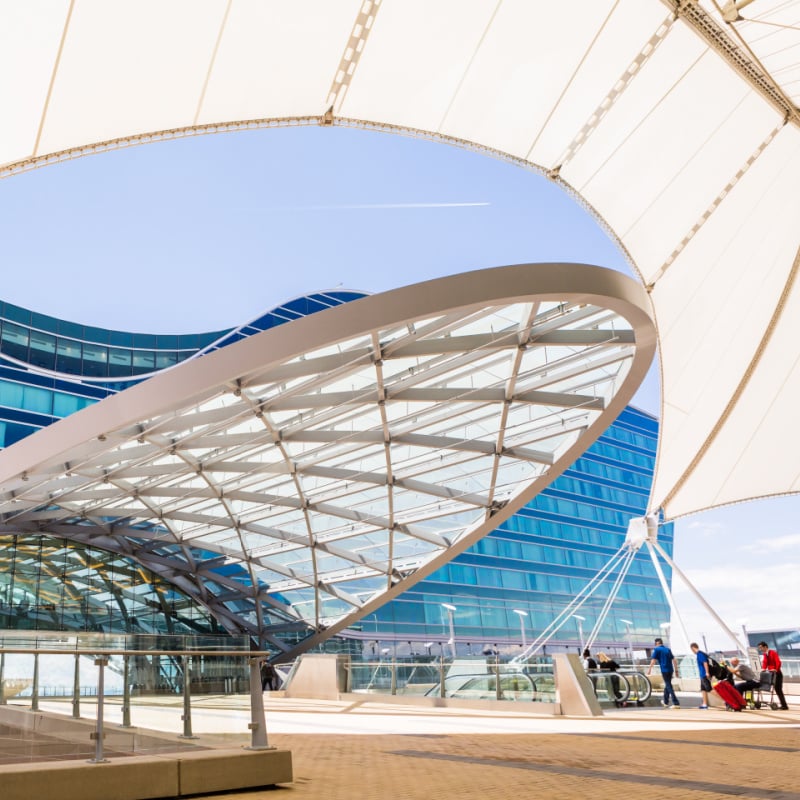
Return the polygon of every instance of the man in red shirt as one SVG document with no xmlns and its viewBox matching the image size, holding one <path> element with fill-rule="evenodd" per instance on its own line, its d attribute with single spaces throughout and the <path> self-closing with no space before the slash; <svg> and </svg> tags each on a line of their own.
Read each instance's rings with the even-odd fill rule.
<svg viewBox="0 0 800 800">
<path fill-rule="evenodd" d="M 775 693 L 780 701 L 782 710 L 788 710 L 788 706 L 783 691 L 783 674 L 781 668 L 781 660 L 776 651 L 769 648 L 766 642 L 763 641 L 758 644 L 758 649 L 762 656 L 762 669 L 774 673 L 774 687 Z"/>
</svg>

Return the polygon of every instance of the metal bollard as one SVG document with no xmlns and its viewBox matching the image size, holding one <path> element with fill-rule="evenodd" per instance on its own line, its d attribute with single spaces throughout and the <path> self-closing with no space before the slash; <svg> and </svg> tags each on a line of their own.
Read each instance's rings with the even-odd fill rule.
<svg viewBox="0 0 800 800">
<path fill-rule="evenodd" d="M 190 667 L 191 657 L 182 656 L 183 668 L 183 712 L 182 716 L 183 724 L 183 733 L 178 737 L 185 739 L 194 739 L 199 738 L 192 733 L 191 712 L 191 669 Z"/>
<path fill-rule="evenodd" d="M 445 677 L 444 662 L 444 658 L 443 653 L 440 657 L 439 668 L 440 676 L 440 698 L 446 698 Z"/>
<path fill-rule="evenodd" d="M 76 719 L 80 719 L 80 655 L 76 653 L 74 657 L 73 697 L 72 702 L 72 718 Z"/>
<path fill-rule="evenodd" d="M 93 662 L 98 668 L 98 683 L 96 729 L 89 737 L 95 740 L 95 758 L 89 759 L 87 763 L 108 763 L 108 759 L 104 758 L 103 748 L 104 734 L 103 718 L 104 706 L 104 669 L 108 662 L 108 657 L 99 657 Z"/>
<path fill-rule="evenodd" d="M 393 696 L 397 694 L 397 661 L 392 662 L 390 667 L 391 671 L 391 695 Z"/>
<path fill-rule="evenodd" d="M 502 700 L 500 673 L 500 657 L 498 652 L 496 655 L 495 667 L 496 687 L 495 691 L 496 695 L 496 700 Z"/>
<path fill-rule="evenodd" d="M 31 698 L 31 711 L 39 711 L 39 654 L 35 652 L 34 657 L 33 678 Z"/>
<path fill-rule="evenodd" d="M 121 727 L 126 728 L 132 727 L 130 717 L 130 701 L 131 697 L 130 692 L 129 665 L 129 656 L 123 656 L 123 679 L 124 683 L 123 688 L 122 717 L 122 723 Z"/>
<path fill-rule="evenodd" d="M 263 692 L 261 686 L 261 678 L 260 665 L 263 659 L 259 658 L 251 658 L 249 662 L 250 685 L 251 721 L 248 726 L 251 732 L 251 744 L 244 749 L 253 750 L 270 750 L 276 748 L 269 745 L 268 741 L 263 700 Z"/>
<path fill-rule="evenodd" d="M 6 705 L 7 703 L 4 692 L 4 677 L 5 657 L 5 653 L 0 653 L 0 705 Z"/>
</svg>

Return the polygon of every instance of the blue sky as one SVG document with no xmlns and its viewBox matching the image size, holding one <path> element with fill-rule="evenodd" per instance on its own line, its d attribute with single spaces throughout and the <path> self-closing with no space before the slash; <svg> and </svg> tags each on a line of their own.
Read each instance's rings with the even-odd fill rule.
<svg viewBox="0 0 800 800">
<path fill-rule="evenodd" d="M 581 261 L 630 272 L 622 254 L 587 212 L 555 185 L 533 172 L 447 145 L 358 130 L 310 127 L 206 136 L 142 146 L 75 160 L 0 181 L 0 236 L 3 243 L 2 298 L 41 312 L 87 324 L 147 332 L 192 332 L 235 326 L 292 297 L 338 286 L 375 292 L 437 276 L 504 264 L 550 261 Z M 800 546 L 796 497 L 709 512 L 677 523 L 675 558 L 731 626 L 746 617 L 750 629 L 800 625 L 800 605 L 796 593 Z M 706 634 L 710 646 L 728 646 L 728 640 L 678 585 L 675 594 L 691 639 Z M 658 414 L 658 377 L 654 368 L 634 404 Z"/>
</svg>

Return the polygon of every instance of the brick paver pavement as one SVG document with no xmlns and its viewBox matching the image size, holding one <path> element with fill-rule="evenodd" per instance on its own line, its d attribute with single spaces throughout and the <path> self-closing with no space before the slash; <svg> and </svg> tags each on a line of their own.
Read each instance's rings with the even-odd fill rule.
<svg viewBox="0 0 800 800">
<path fill-rule="evenodd" d="M 579 735 L 567 734 L 484 735 L 480 734 L 430 735 L 276 735 L 271 743 L 293 750 L 295 781 L 291 786 L 214 796 L 219 800 L 303 800 L 314 798 L 329 800 L 392 798 L 435 800 L 497 797 L 538 798 L 625 797 L 694 800 L 737 797 L 800 800 L 800 729 L 793 725 L 742 729 L 731 724 L 730 729 L 633 733 L 607 731 Z"/>
</svg>

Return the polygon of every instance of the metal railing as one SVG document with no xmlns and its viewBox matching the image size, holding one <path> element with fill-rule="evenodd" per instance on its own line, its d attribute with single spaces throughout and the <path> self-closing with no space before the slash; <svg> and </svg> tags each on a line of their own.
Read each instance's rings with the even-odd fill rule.
<svg viewBox="0 0 800 800">
<path fill-rule="evenodd" d="M 120 697 L 120 692 L 105 692 L 106 671 L 112 658 L 117 660 L 115 668 L 122 676 L 122 728 L 131 728 L 131 701 L 133 687 L 131 664 L 141 658 L 152 675 L 161 676 L 159 669 L 161 660 L 166 658 L 171 677 L 180 676 L 174 687 L 183 696 L 182 731 L 179 738 L 194 739 L 192 728 L 192 688 L 198 684 L 192 679 L 196 663 L 205 666 L 208 660 L 223 659 L 236 662 L 249 671 L 245 689 L 249 692 L 251 710 L 249 728 L 251 737 L 250 749 L 271 749 L 268 743 L 261 680 L 261 664 L 273 653 L 243 649 L 204 649 L 200 648 L 160 649 L 151 648 L 135 649 L 96 646 L 85 649 L 80 648 L 81 642 L 54 642 L 52 637 L 28 639 L 23 646 L 15 636 L 12 642 L 7 636 L 0 639 L 0 705 L 6 705 L 4 668 L 7 656 L 18 655 L 32 656 L 32 674 L 30 680 L 30 711 L 39 711 L 39 701 L 42 696 L 72 697 L 72 717 L 79 720 L 81 697 L 95 696 L 97 704 L 95 729 L 91 735 L 95 743 L 95 757 L 89 763 L 102 763 L 106 761 L 103 754 L 105 698 L 110 695 Z M 51 686 L 44 693 L 40 684 L 40 657 L 53 655 L 74 657 L 74 671 L 72 692 L 51 692 Z M 81 661 L 85 656 L 91 658 L 98 671 L 96 688 L 81 684 Z M 24 699 L 17 692 L 14 699 Z"/>
<path fill-rule="evenodd" d="M 596 695 L 599 700 L 620 705 L 631 703 L 642 705 L 647 702 L 652 695 L 652 685 L 648 676 L 632 668 L 627 670 L 623 669 L 616 672 L 596 670 L 591 670 L 587 673 L 592 683 Z"/>
<path fill-rule="evenodd" d="M 480 660 L 458 659 L 454 661 L 442 658 L 423 662 L 393 661 L 351 662 L 345 666 L 347 673 L 346 692 L 415 696 L 435 696 L 446 698 L 539 702 L 556 702 L 555 678 L 552 664 L 519 664 L 503 663 L 496 659 Z"/>
</svg>

